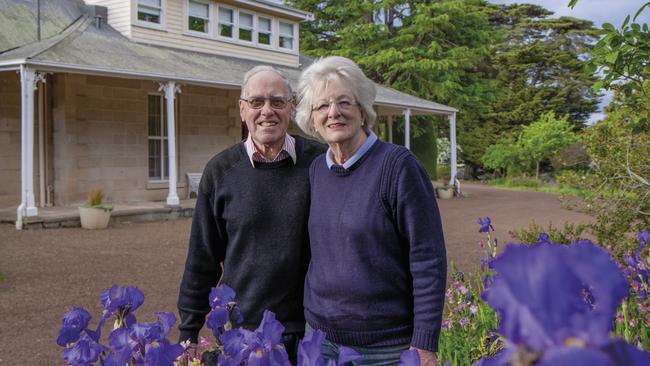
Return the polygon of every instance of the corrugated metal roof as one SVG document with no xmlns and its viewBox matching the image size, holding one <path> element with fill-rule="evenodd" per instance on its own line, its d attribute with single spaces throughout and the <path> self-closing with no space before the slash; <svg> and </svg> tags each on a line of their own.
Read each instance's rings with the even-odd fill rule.
<svg viewBox="0 0 650 366">
<path fill-rule="evenodd" d="M 254 61 L 142 44 L 132 42 L 107 25 L 97 28 L 89 17 L 83 14 L 83 9 L 77 0 L 52 0 L 48 5 L 69 3 L 63 9 L 46 15 L 53 28 L 59 29 L 58 33 L 48 29 L 49 38 L 37 42 L 29 42 L 21 47 L 0 53 L 0 65 L 23 62 L 43 70 L 61 71 L 160 80 L 173 80 L 183 83 L 232 88 L 239 88 L 244 74 L 251 68 L 264 62 Z M 400 109 L 411 108 L 414 114 L 448 114 L 458 111 L 453 108 L 418 98 L 377 84 L 377 93 L 376 104 L 397 113 Z M 285 73 L 295 86 L 301 72 L 300 68 L 275 65 Z M 23 3 L 23 9 L 18 11 L 26 17 L 32 16 L 24 7 L 30 1 L 0 0 L 0 4 Z M 12 15 L 4 18 L 20 24 L 20 17 Z M 13 40 L 13 45 L 31 39 L 26 37 L 19 40 Z M 304 66 L 312 61 L 306 57 L 301 57 Z M 10 10 L 19 9 L 19 6 L 9 6 Z M 5 24 L 0 29 L 11 27 Z"/>
</svg>

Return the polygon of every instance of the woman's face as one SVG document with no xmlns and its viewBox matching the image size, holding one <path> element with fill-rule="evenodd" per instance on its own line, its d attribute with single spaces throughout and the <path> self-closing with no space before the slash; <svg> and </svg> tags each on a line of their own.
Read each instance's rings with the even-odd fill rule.
<svg viewBox="0 0 650 366">
<path fill-rule="evenodd" d="M 363 133 L 362 127 L 363 117 L 360 107 L 354 97 L 353 89 L 337 78 L 327 81 L 321 89 L 314 94 L 312 109 L 312 116 L 315 129 L 328 144 L 343 144 L 354 141 L 354 138 Z"/>
</svg>

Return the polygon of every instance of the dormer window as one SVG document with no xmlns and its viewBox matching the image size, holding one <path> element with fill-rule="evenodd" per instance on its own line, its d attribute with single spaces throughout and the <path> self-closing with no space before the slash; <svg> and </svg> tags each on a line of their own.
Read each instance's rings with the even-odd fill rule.
<svg viewBox="0 0 650 366">
<path fill-rule="evenodd" d="M 137 16 L 138 20 L 145 22 L 157 24 L 161 24 L 162 10 L 162 0 L 137 0 Z"/>
<path fill-rule="evenodd" d="M 209 33 L 210 13 L 210 8 L 209 4 L 199 1 L 189 0 L 188 7 L 188 26 L 189 30 L 197 32 L 205 33 Z"/>
<path fill-rule="evenodd" d="M 234 20 L 233 12 L 234 13 L 233 9 L 231 9 L 220 6 L 218 9 L 218 35 L 224 37 L 233 38 Z"/>
<path fill-rule="evenodd" d="M 280 48 L 292 50 L 294 49 L 294 26 L 292 23 L 288 23 L 280 21 L 279 24 L 279 41 L 278 43 Z"/>
<path fill-rule="evenodd" d="M 269 18 L 267 18 L 260 16 L 258 18 L 258 44 L 270 46 L 271 45 L 272 31 L 272 20 Z"/>
<path fill-rule="evenodd" d="M 221 41 L 242 46 L 264 49 L 268 51 L 277 51 L 286 53 L 297 54 L 298 46 L 298 24 L 290 20 L 258 11 L 236 7 L 230 4 L 219 3 L 212 0 L 185 0 L 184 12 L 185 22 L 183 31 L 185 35 Z M 162 2 L 163 11 L 165 6 L 165 0 L 158 0 Z M 140 24 L 148 26 L 150 24 Z"/>
<path fill-rule="evenodd" d="M 239 39 L 244 41 L 253 42 L 253 35 L 254 31 L 253 24 L 254 18 L 253 14 L 245 13 L 247 12 L 239 11 Z"/>
</svg>

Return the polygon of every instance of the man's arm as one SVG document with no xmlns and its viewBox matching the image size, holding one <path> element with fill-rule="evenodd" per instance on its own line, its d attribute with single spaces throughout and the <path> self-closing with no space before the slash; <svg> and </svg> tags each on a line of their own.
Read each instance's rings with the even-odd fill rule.
<svg viewBox="0 0 650 366">
<path fill-rule="evenodd" d="M 215 287 L 222 273 L 221 264 L 225 255 L 225 243 L 221 234 L 214 211 L 214 201 L 212 192 L 205 192 L 202 185 L 198 193 L 193 219 L 188 252 L 183 277 L 181 283 L 178 302 L 178 308 L 181 319 L 179 327 L 180 333 L 180 341 L 190 340 L 193 344 L 197 342 L 198 334 L 205 321 L 205 317 L 210 310 L 209 301 L 210 288 Z"/>
</svg>

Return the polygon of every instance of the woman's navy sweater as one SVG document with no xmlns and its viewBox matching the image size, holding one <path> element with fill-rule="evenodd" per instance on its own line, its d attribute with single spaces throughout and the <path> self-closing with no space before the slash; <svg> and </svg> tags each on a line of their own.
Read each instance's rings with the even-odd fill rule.
<svg viewBox="0 0 650 366">
<path fill-rule="evenodd" d="M 339 166 L 327 167 L 324 154 L 315 159 L 310 168 L 311 200 L 309 227 L 311 258 L 305 285 L 305 318 L 312 328 L 323 330 L 329 340 L 340 344 L 356 346 L 384 346 L 410 343 L 413 347 L 437 351 L 443 310 L 446 275 L 446 255 L 440 215 L 436 202 L 431 181 L 415 157 L 407 149 L 377 140 L 364 156 L 347 170 Z"/>
</svg>

